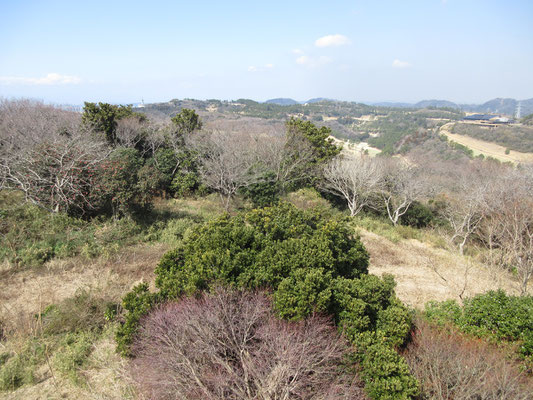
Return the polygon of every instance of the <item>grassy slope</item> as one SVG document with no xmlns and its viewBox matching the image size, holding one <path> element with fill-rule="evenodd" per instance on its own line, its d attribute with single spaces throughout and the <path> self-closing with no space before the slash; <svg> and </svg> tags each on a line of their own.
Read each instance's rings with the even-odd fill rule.
<svg viewBox="0 0 533 400">
<path fill-rule="evenodd" d="M 81 256 L 48 262 L 42 267 L 8 272 L 5 270 L 0 283 L 0 320 L 9 321 L 13 332 L 6 341 L 0 343 L 0 354 L 7 351 L 19 351 L 33 334 L 38 340 L 46 340 L 37 331 L 34 314 L 41 312 L 50 304 L 56 304 L 75 295 L 79 289 L 84 289 L 117 302 L 136 283 L 142 280 L 153 284 L 153 270 L 160 257 L 172 245 L 161 241 L 134 244 L 122 248 L 112 255 L 88 259 Z M 370 272 L 375 274 L 390 273 L 395 274 L 398 285 L 397 291 L 400 298 L 409 305 L 419 308 L 429 300 L 458 299 L 460 294 L 469 295 L 500 287 L 512 292 L 514 284 L 511 276 L 486 269 L 478 263 L 446 250 L 444 241 L 434 234 L 403 227 L 394 228 L 383 222 L 367 218 L 360 218 L 354 221 L 354 230 L 358 231 L 371 255 L 371 265 Z M 57 372 L 54 353 L 47 362 L 41 362 L 36 371 L 35 384 L 23 386 L 11 393 L 0 392 L 0 396 L 11 399 L 44 398 L 64 398 L 111 399 L 134 398 L 134 393 L 128 380 L 125 361 L 114 353 L 113 329 L 116 323 L 110 322 L 94 339 L 88 359 L 79 367 L 78 374 L 82 379 L 76 383 Z M 195 214 L 205 219 L 217 214 L 220 210 L 215 198 L 194 200 L 169 201 L 158 204 L 158 208 L 171 209 L 181 215 Z M 326 202 L 304 192 L 290 195 L 289 200 L 299 207 L 308 208 L 319 205 L 327 207 Z"/>
</svg>

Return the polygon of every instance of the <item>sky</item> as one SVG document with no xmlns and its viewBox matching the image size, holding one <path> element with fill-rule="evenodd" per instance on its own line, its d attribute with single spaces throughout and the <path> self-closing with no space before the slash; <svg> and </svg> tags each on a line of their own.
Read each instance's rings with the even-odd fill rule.
<svg viewBox="0 0 533 400">
<path fill-rule="evenodd" d="M 243 1 L 169 1 L 153 0 L 139 1 L 101 0 L 83 1 L 49 1 L 0 0 L 0 98 L 29 97 L 57 104 L 81 104 L 85 101 L 101 101 L 113 103 L 161 102 L 176 98 L 223 99 L 249 98 L 259 101 L 280 97 L 302 100 L 318 97 L 361 102 L 397 101 L 416 102 L 425 99 L 444 99 L 461 103 L 481 103 L 496 97 L 533 98 L 533 0 L 431 0 L 301 1 L 297 0 Z"/>
</svg>

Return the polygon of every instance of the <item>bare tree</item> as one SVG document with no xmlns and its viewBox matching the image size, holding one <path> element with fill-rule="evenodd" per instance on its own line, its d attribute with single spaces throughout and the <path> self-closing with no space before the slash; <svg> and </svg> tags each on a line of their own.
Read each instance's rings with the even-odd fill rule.
<svg viewBox="0 0 533 400">
<path fill-rule="evenodd" d="M 0 104 L 0 188 L 18 190 L 25 195 L 26 200 L 52 211 L 69 210 L 76 209 L 81 212 L 93 208 L 95 199 L 90 193 L 95 177 L 97 164 L 107 157 L 110 151 L 102 140 L 81 127 L 79 114 L 62 110 L 36 102 L 22 100 L 20 101 L 5 101 Z"/>
<path fill-rule="evenodd" d="M 492 246 L 488 249 L 499 255 L 498 259 L 501 265 L 515 270 L 519 279 L 521 293 L 526 295 L 529 281 L 533 275 L 533 173 L 530 167 L 517 170 L 509 170 L 505 175 L 501 176 L 491 199 L 492 207 L 484 225 L 484 239 Z"/>
<path fill-rule="evenodd" d="M 256 150 L 257 143 L 250 135 L 213 131 L 203 133 L 190 138 L 189 144 L 198 152 L 201 166 L 200 171 L 204 184 L 219 193 L 221 200 L 226 211 L 228 211 L 233 197 L 239 189 L 247 186 L 258 181 L 261 173 L 256 168 L 259 163 Z"/>
<path fill-rule="evenodd" d="M 139 335 L 133 346 L 132 372 L 141 392 L 151 399 L 166 399 L 170 398 L 218 400 L 297 399 L 365 399 L 356 377 L 340 368 L 349 346 L 338 334 L 329 320 L 324 317 L 314 316 L 306 320 L 292 323 L 280 320 L 273 316 L 271 305 L 266 295 L 218 289 L 215 293 L 198 298 L 189 298 L 168 304 L 154 311 L 142 321 Z"/>
<path fill-rule="evenodd" d="M 493 400 L 506 399 L 527 400 L 531 399 L 533 387 L 525 372 L 521 372 L 519 364 L 512 361 L 506 351 L 483 341 L 473 339 L 449 329 L 441 330 L 421 319 L 416 322 L 417 329 L 413 332 L 412 339 L 404 354 L 412 372 L 421 383 L 422 398 L 429 398 L 437 400 L 467 400 L 476 399 Z"/>
<path fill-rule="evenodd" d="M 380 188 L 380 195 L 384 203 L 389 218 L 394 225 L 398 224 L 400 217 L 406 213 L 413 202 L 420 200 L 431 193 L 431 186 L 423 173 L 422 169 L 407 164 L 401 160 L 394 158 L 380 158 L 381 177 Z"/>
<path fill-rule="evenodd" d="M 116 128 L 115 135 L 117 141 L 121 146 L 131 148 L 137 148 L 139 144 L 143 142 L 145 139 L 147 131 L 147 123 L 139 121 L 139 118 L 135 116 L 131 117 L 123 118 L 118 120 Z"/>
<path fill-rule="evenodd" d="M 496 199 L 493 192 L 494 186 L 494 181 L 498 179 L 499 172 L 494 170 L 490 174 L 480 165 L 471 164 L 459 170 L 453 171 L 452 187 L 449 186 L 446 197 L 446 206 L 442 213 L 443 216 L 449 224 L 452 230 L 450 241 L 453 245 L 457 245 L 461 254 L 464 254 L 464 248 L 469 238 L 476 233 L 478 233 L 480 226 L 487 214 L 490 214 L 490 209 L 496 205 L 491 204 L 490 198 Z"/>
<path fill-rule="evenodd" d="M 333 160 L 324 167 L 323 174 L 322 188 L 331 193 L 342 197 L 346 200 L 351 216 L 357 215 L 364 207 L 369 205 L 375 198 L 380 186 L 382 170 L 376 161 L 368 156 L 361 155 L 359 156 L 347 156 L 343 158 L 337 158 Z"/>
</svg>

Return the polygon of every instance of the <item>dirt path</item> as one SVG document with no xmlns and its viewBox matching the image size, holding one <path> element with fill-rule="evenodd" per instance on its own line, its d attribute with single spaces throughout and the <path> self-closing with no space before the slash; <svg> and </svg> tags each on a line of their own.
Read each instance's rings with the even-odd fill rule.
<svg viewBox="0 0 533 400">
<path fill-rule="evenodd" d="M 523 153 L 512 150 L 510 150 L 509 154 L 505 154 L 506 148 L 498 144 L 477 139 L 468 136 L 451 133 L 449 129 L 453 123 L 449 123 L 442 126 L 439 133 L 446 135 L 448 138 L 473 150 L 475 155 L 483 154 L 485 156 L 490 156 L 504 162 L 521 163 L 529 163 L 533 162 L 533 153 Z"/>
</svg>

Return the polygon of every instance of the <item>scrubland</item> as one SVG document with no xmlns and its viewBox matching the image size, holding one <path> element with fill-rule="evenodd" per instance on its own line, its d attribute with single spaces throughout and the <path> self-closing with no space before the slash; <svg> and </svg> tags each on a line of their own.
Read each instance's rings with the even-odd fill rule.
<svg viewBox="0 0 533 400">
<path fill-rule="evenodd" d="M 370 157 L 342 152 L 330 139 L 331 129 L 294 118 L 272 131 L 261 125 L 252 136 L 239 123 L 209 121 L 205 128 L 193 110 L 181 110 L 169 124 L 152 123 L 126 107 L 88 104 L 80 125 L 79 117 L 33 103 L 2 104 L 0 126 L 3 130 L 0 203 L 0 397 L 9 399 L 58 398 L 119 399 L 163 398 L 181 393 L 190 398 L 270 398 L 280 390 L 292 398 L 343 398 L 408 399 L 531 398 L 533 343 L 531 197 L 532 177 L 530 165 L 512 166 L 468 158 L 425 157 L 414 151 L 399 157 Z M 43 135 L 19 140 L 19 132 L 33 132 L 33 119 L 15 119 L 21 109 L 70 124 L 40 125 Z M 389 150 L 415 146 L 427 134 L 420 132 L 395 144 L 382 138 L 378 145 Z M 182 331 L 196 351 L 187 353 L 187 343 L 170 334 L 166 327 L 183 320 L 193 328 Z M 284 362 L 279 371 L 261 360 L 266 347 Z M 327 368 L 307 353 L 294 349 L 311 347 L 327 353 Z M 261 338 L 256 344 L 219 341 L 222 335 L 237 336 Z M 194 366 L 195 382 L 178 366 L 185 359 Z M 379 122 L 392 132 L 399 113 Z M 104 125 L 103 112 L 114 113 L 115 124 Z M 317 331 L 325 340 L 314 343 L 305 335 Z M 80 151 L 87 140 L 97 144 L 90 153 Z M 178 375 L 157 380 L 169 368 Z M 171 338 L 176 353 L 164 351 Z M 233 307 L 244 298 L 250 307 Z M 301 371 L 302 380 L 295 380 L 292 371 Z M 255 358 L 234 357 L 251 351 Z M 407 119 L 417 124 L 419 114 Z M 222 342 L 226 351 L 214 350 Z M 150 375 L 141 372 L 153 365 Z"/>
</svg>

